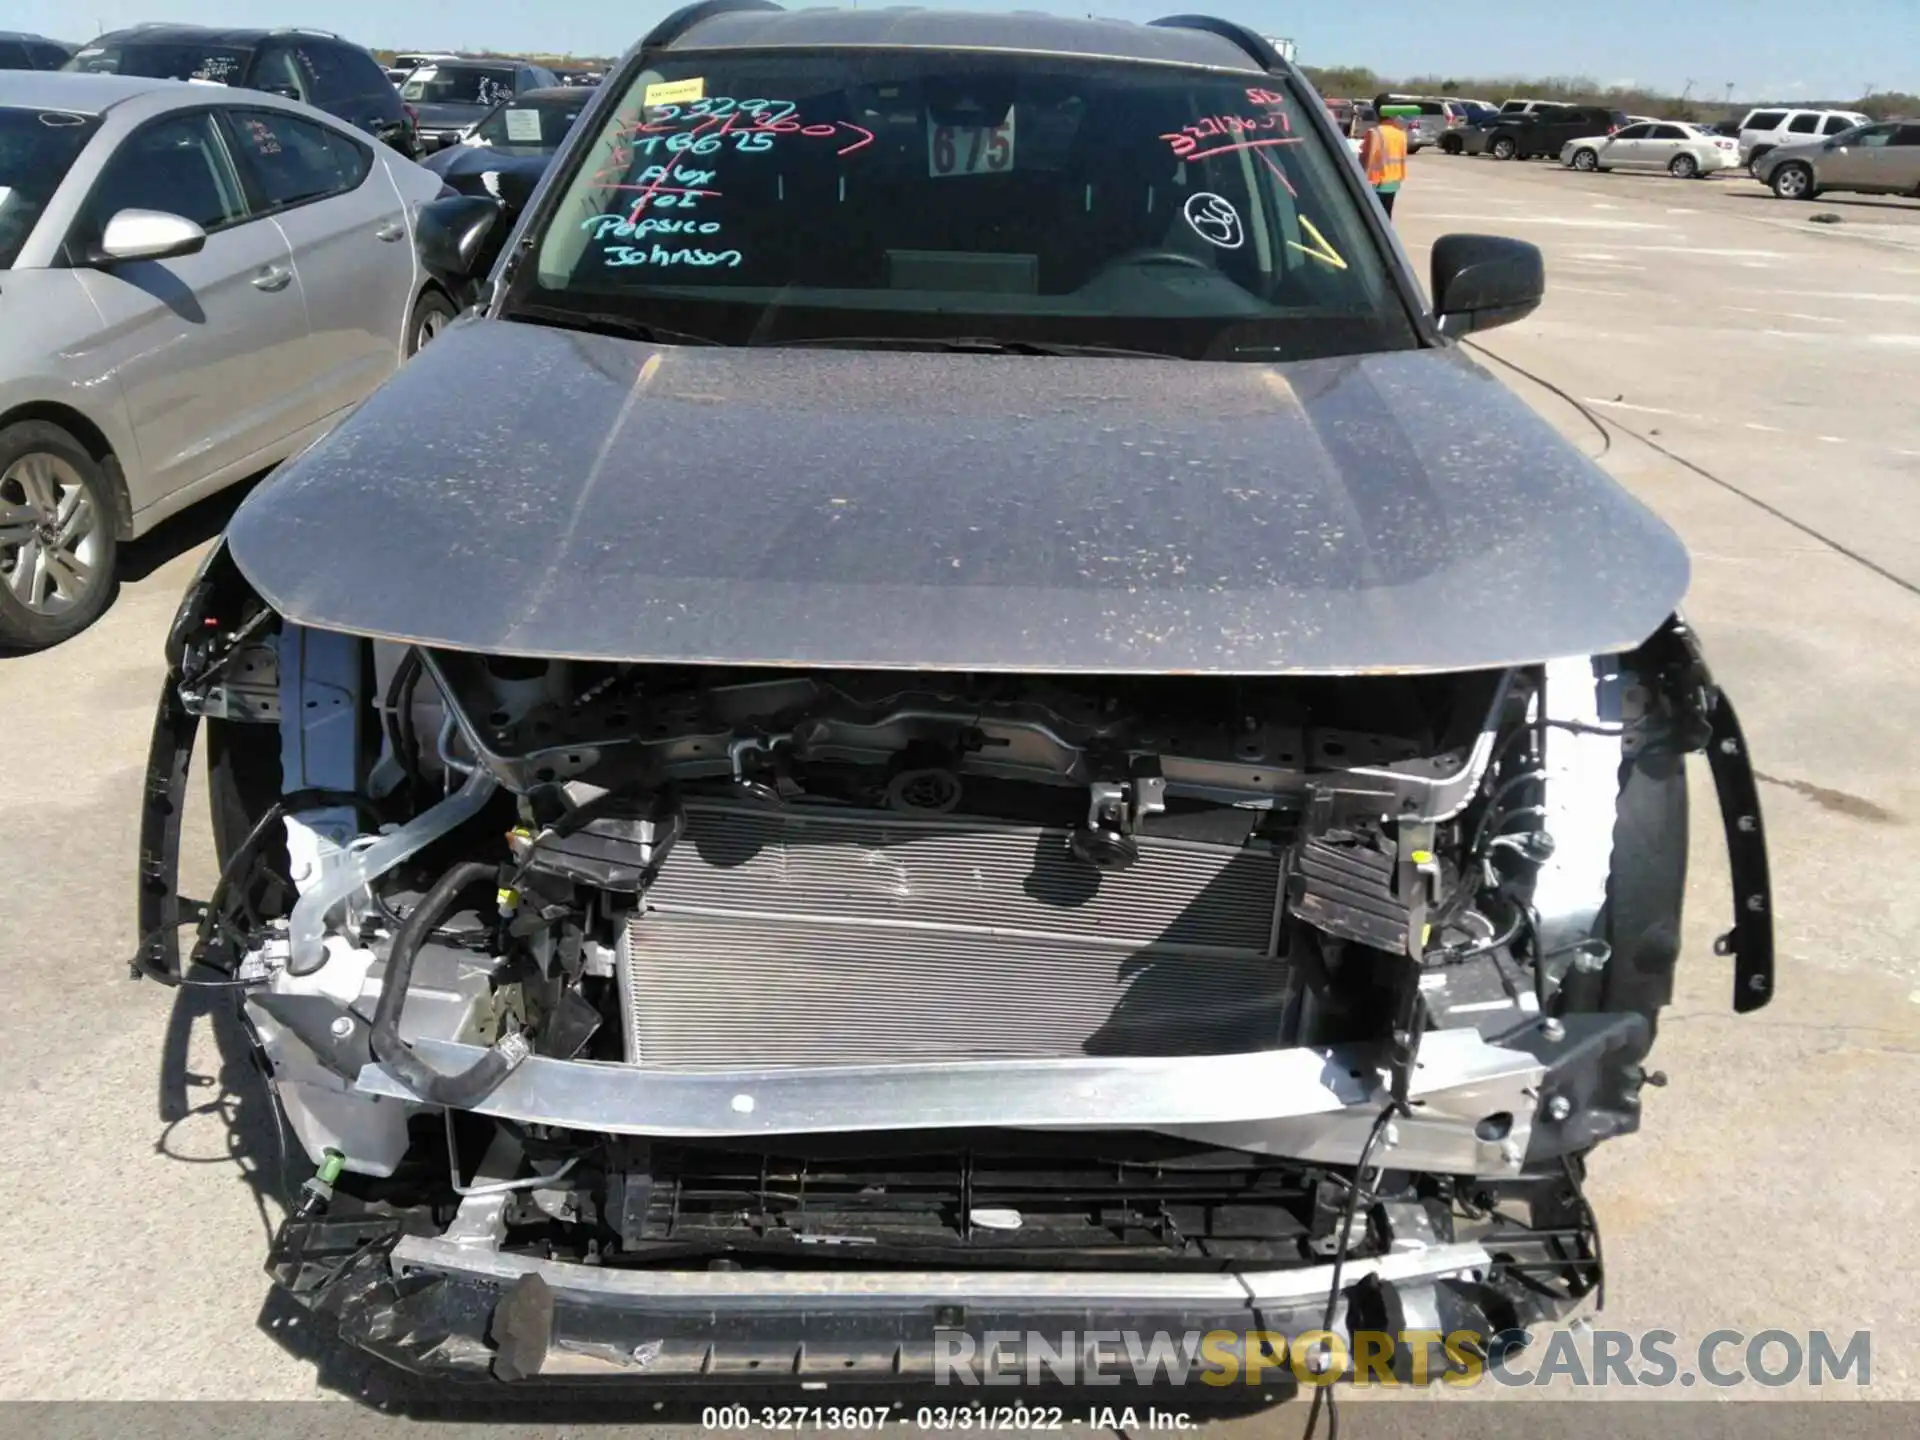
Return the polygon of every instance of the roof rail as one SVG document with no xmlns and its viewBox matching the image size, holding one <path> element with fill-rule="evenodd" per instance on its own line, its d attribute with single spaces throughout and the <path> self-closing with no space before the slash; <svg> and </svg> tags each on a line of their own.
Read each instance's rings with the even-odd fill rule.
<svg viewBox="0 0 1920 1440">
<path fill-rule="evenodd" d="M 1266 38 L 1237 23 L 1210 16 L 1189 14 L 1161 18 L 1148 23 L 1156 27 L 1193 29 L 1214 34 L 1233 42 L 1268 71 L 1280 71 L 1288 68 L 1287 62 Z"/>
<path fill-rule="evenodd" d="M 276 27 L 271 33 L 278 35 L 290 34 L 307 35 L 337 40 L 342 38 L 337 32 L 311 27 L 292 26 L 288 27 Z"/>
<path fill-rule="evenodd" d="M 771 0 L 700 0 L 668 15 L 641 41 L 640 48 L 650 50 L 669 46 L 690 29 L 707 19 L 726 13 L 780 11 L 785 8 Z"/>
</svg>

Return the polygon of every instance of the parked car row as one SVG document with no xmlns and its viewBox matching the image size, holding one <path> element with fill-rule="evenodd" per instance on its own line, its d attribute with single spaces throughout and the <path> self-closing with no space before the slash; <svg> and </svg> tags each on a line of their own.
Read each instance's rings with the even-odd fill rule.
<svg viewBox="0 0 1920 1440">
<path fill-rule="evenodd" d="M 215 84 L 269 94 L 309 104 L 342 120 L 411 159 L 423 153 L 416 119 L 368 50 L 329 31 L 300 28 L 218 28 L 173 24 L 145 24 L 104 34 L 76 51 L 63 67 L 68 71 Z"/>
<path fill-rule="evenodd" d="M 1420 113 L 1411 118 L 1408 129 L 1409 153 L 1415 153 L 1430 145 L 1441 143 L 1445 135 L 1472 122 L 1495 114 L 1495 108 L 1488 102 L 1458 97 L 1439 97 L 1384 93 L 1371 100 L 1328 99 L 1326 103 L 1338 127 L 1351 138 L 1357 139 L 1376 126 L 1380 108 L 1387 105 L 1415 107 Z"/>
<path fill-rule="evenodd" d="M 1437 143 L 1443 154 L 1456 155 L 1487 154 L 1501 161 L 1559 155 L 1568 142 L 1611 134 L 1630 125 L 1627 113 L 1609 107 L 1548 104 L 1534 101 L 1508 101 L 1501 110 L 1446 130 Z M 1530 109 L 1507 108 L 1521 104 L 1534 106 Z"/>
<path fill-rule="evenodd" d="M 1553 156 L 1572 169 L 1595 174 L 1621 170 L 1665 171 L 1677 178 L 1692 179 L 1743 167 L 1782 199 L 1808 199 L 1830 190 L 1920 197 L 1920 121 L 1873 122 L 1857 111 L 1757 107 L 1740 120 L 1708 124 L 1631 115 L 1612 108 L 1517 98 L 1505 101 L 1496 113 L 1441 130 L 1436 143 L 1443 153 L 1454 155 L 1488 154 L 1499 161 Z"/>
</svg>

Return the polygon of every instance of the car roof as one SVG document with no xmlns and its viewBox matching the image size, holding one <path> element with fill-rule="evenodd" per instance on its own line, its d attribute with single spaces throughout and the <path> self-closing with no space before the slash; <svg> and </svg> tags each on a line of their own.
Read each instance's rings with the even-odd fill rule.
<svg viewBox="0 0 1920 1440">
<path fill-rule="evenodd" d="M 89 44 L 96 45 L 109 40 L 123 44 L 139 39 L 168 43 L 178 40 L 190 40 L 204 43 L 243 46 L 253 45 L 267 38 L 280 35 L 299 36 L 322 40 L 341 40 L 340 36 L 330 31 L 314 28 L 259 26 L 203 26 L 185 23 L 163 22 L 149 22 L 105 32 Z"/>
<path fill-rule="evenodd" d="M 472 55 L 431 59 L 418 68 L 453 69 L 464 67 L 501 68 L 522 65 L 531 65 L 535 63 L 513 56 L 477 57 Z"/>
<path fill-rule="evenodd" d="M 589 87 L 560 85 L 560 86 L 540 87 L 520 92 L 509 103 L 518 105 L 530 101 L 578 101 L 585 104 L 592 96 L 581 93 Z"/>
<path fill-rule="evenodd" d="M 1031 11 L 985 13 L 897 7 L 874 9 L 757 10 L 722 12 L 696 21 L 670 43 L 669 50 L 691 50 L 778 47 L 880 46 L 899 48 L 955 48 L 992 49 L 1216 67 L 1265 74 L 1255 57 L 1226 36 L 1198 29 L 1140 24 L 1128 21 L 1065 17 Z"/>
<path fill-rule="evenodd" d="M 29 108 L 99 115 L 120 102 L 158 90 L 185 88 L 186 82 L 166 79 L 87 72 L 43 71 L 0 71 L 0 106 Z"/>
</svg>

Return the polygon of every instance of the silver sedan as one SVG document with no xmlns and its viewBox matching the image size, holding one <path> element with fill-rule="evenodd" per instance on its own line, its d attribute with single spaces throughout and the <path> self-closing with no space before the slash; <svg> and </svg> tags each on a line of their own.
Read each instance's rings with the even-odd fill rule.
<svg viewBox="0 0 1920 1440">
<path fill-rule="evenodd" d="M 9 342 L 0 353 L 0 645 L 30 648 L 58 642 L 90 623 L 110 602 L 117 546 L 217 488 L 268 468 L 317 438 L 386 378 L 454 309 L 422 272 L 411 240 L 415 208 L 440 192 L 439 179 L 315 109 L 270 95 L 210 85 L 107 75 L 0 72 L 0 321 Z"/>
</svg>

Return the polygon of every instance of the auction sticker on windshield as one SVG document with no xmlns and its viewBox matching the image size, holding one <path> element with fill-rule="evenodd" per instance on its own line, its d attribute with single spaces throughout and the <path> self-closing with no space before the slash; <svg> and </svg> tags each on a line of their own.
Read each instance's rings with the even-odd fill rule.
<svg viewBox="0 0 1920 1440">
<path fill-rule="evenodd" d="M 659 106 L 684 104 L 704 98 L 704 77 L 695 77 L 677 81 L 649 84 L 643 92 L 643 106 L 647 108 Z"/>
<path fill-rule="evenodd" d="M 529 109 L 516 110 L 510 109 L 505 112 L 505 127 L 508 140 L 517 143 L 541 143 L 541 118 L 539 110 Z"/>
<path fill-rule="evenodd" d="M 1015 149 L 1015 110 L 1010 106 L 1004 120 L 996 126 L 957 126 L 936 124 L 932 115 L 928 114 L 929 175 L 933 178 L 1011 171 L 1014 167 Z"/>
</svg>

